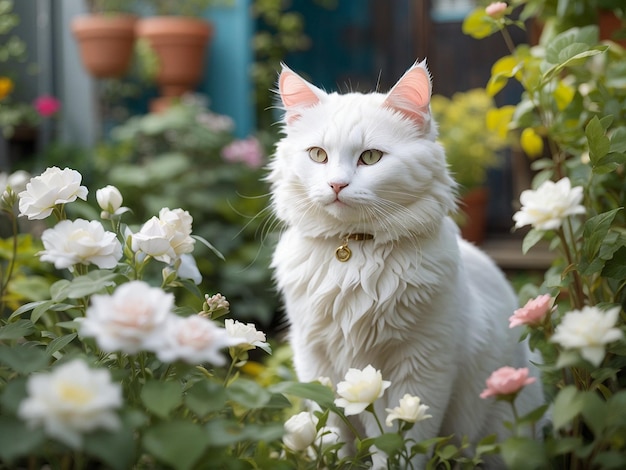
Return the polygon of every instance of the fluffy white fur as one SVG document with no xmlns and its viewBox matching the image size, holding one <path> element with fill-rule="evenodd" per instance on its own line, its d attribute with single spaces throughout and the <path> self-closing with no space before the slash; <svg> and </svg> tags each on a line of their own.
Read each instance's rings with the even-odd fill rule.
<svg viewBox="0 0 626 470">
<path fill-rule="evenodd" d="M 285 111 L 284 135 L 270 164 L 273 210 L 285 226 L 273 258 L 276 282 L 282 292 L 290 324 L 290 337 L 297 374 L 301 381 L 312 381 L 324 375 L 339 383 L 349 369 L 374 365 L 392 385 L 377 403 L 377 414 L 384 420 L 386 408 L 394 408 L 405 393 L 419 396 L 433 417 L 418 424 L 411 431 L 416 441 L 439 435 L 467 436 L 474 442 L 493 432 L 504 433 L 503 420 L 511 420 L 508 406 L 478 397 L 490 373 L 502 366 L 529 367 L 527 347 L 517 341 L 521 332 L 509 329 L 507 319 L 517 307 L 516 297 L 498 268 L 477 248 L 461 239 L 448 214 L 455 209 L 455 184 L 447 169 L 444 152 L 436 140 L 437 130 L 429 111 L 431 81 L 424 62 L 413 65 L 388 94 L 326 94 L 285 67 L 280 75 L 279 92 Z M 341 263 L 334 254 L 344 235 L 364 232 L 374 236 L 373 240 L 349 241 L 352 258 Z M 541 404 L 541 389 L 527 386 L 518 403 L 521 414 Z M 380 433 L 368 412 L 354 417 L 355 425 L 369 436 Z M 360 154 L 367 149 L 381 150 L 384 156 L 374 165 L 358 164 Z M 314 163 L 307 151 L 314 146 L 324 149 L 329 157 L 326 163 Z M 344 188 L 338 192 L 332 186 Z"/>
</svg>

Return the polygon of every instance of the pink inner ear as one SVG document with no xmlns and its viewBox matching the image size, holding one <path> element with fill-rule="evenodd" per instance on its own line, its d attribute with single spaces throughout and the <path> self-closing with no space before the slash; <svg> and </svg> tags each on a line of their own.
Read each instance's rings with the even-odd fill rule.
<svg viewBox="0 0 626 470">
<path fill-rule="evenodd" d="M 422 66 L 415 66 L 408 71 L 404 75 L 391 90 L 385 101 L 385 105 L 399 111 L 413 119 L 423 122 L 423 118 L 422 114 L 428 112 L 428 107 L 430 100 L 431 90 L 430 79 L 427 71 Z"/>
<path fill-rule="evenodd" d="M 319 98 L 309 87 L 303 79 L 293 72 L 289 70 L 285 70 L 280 74 L 279 83 L 279 88 L 281 99 L 286 108 L 303 107 L 311 106 L 319 102 Z"/>
</svg>

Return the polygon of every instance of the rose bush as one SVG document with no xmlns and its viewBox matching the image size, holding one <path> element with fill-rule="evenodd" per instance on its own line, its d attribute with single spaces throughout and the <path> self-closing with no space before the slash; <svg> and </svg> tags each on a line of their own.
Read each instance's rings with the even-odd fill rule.
<svg viewBox="0 0 626 470">
<path fill-rule="evenodd" d="M 515 229 L 526 230 L 521 250 L 525 253 L 542 240 L 555 252 L 555 259 L 540 285 L 528 284 L 520 290 L 521 301 L 527 303 L 510 317 L 510 327 L 524 326 L 524 338 L 540 355 L 544 387 L 551 414 L 541 417 L 546 409 L 539 409 L 525 417 L 518 417 L 516 424 L 537 428 L 545 417 L 549 422 L 535 440 L 514 436 L 497 445 L 508 468 L 623 468 L 626 464 L 626 446 L 621 438 L 626 430 L 624 417 L 626 394 L 623 367 L 626 362 L 624 335 L 626 299 L 626 241 L 624 205 L 626 201 L 626 96 L 623 85 L 626 51 L 613 41 L 601 41 L 592 15 L 582 14 L 578 19 L 579 27 L 565 27 L 569 6 L 541 0 L 512 0 L 503 8 L 502 4 L 478 7 L 465 18 L 463 31 L 478 39 L 497 33 L 502 35 L 511 52 L 493 64 L 486 91 L 495 96 L 512 80 L 523 88 L 519 103 L 498 108 L 499 126 L 505 126 L 528 157 L 535 174 L 531 187 L 521 193 L 519 210 L 514 215 Z M 545 26 L 538 44 L 513 44 L 507 28 L 524 27 L 537 19 Z M 498 396 L 498 382 L 509 401 L 516 396 L 507 394 L 524 377 L 505 370 L 505 376 L 493 375 L 484 394 Z M 620 2 L 606 2 L 607 7 L 614 6 L 618 14 L 624 11 Z M 579 13 L 595 2 L 575 2 Z"/>
<path fill-rule="evenodd" d="M 193 220 L 186 210 L 164 208 L 140 227 L 125 225 L 122 192 L 109 185 L 95 192 L 102 220 L 68 219 L 76 199 L 87 199 L 88 192 L 78 171 L 53 167 L 26 182 L 18 175 L 3 177 L 2 216 L 11 220 L 14 231 L 9 255 L 2 267 L 2 316 L 0 328 L 0 457 L 9 468 L 31 465 L 38 466 L 69 462 L 78 469 L 99 466 L 116 469 L 173 467 L 179 469 L 249 467 L 252 461 L 261 468 L 367 467 L 373 445 L 387 453 L 391 467 L 404 468 L 414 455 L 432 452 L 433 462 L 459 461 L 480 462 L 480 453 L 471 458 L 462 456 L 463 448 L 453 453 L 445 449 L 450 437 L 404 445 L 403 432 L 430 416 L 418 397 L 406 395 L 395 408 L 386 410 L 386 423 L 401 422 L 396 431 L 368 437 L 355 434 L 357 454 L 344 456 L 338 430 L 326 424 L 331 412 L 348 424 L 348 415 L 374 412 L 373 405 L 390 385 L 373 366 L 349 370 L 335 392 L 328 380 L 307 384 L 284 380 L 262 385 L 249 374 L 250 354 L 273 351 L 265 334 L 252 324 L 225 317 L 231 306 L 222 294 L 199 294 L 200 280 L 187 277 L 184 270 L 196 266 L 192 251 L 199 239 L 204 247 L 211 244 L 193 234 Z M 23 239 L 32 239 L 31 235 L 18 233 L 17 217 L 48 225 L 33 251 L 40 265 L 55 265 L 51 281 L 43 286 L 43 298 L 4 309 L 14 294 L 13 275 L 29 273 L 30 255 L 22 258 Z M 301 398 L 317 402 L 320 411 L 299 411 Z M 191 292 L 191 305 L 178 305 L 181 289 Z"/>
</svg>

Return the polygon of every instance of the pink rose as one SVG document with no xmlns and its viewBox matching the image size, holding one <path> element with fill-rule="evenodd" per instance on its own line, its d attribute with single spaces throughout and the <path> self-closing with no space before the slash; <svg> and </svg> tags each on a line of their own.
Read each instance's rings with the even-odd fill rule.
<svg viewBox="0 0 626 470">
<path fill-rule="evenodd" d="M 525 368 L 516 369 L 511 367 L 505 366 L 492 373 L 486 381 L 487 388 L 480 394 L 480 398 L 486 398 L 492 396 L 498 397 L 516 394 L 525 386 L 535 382 L 536 378 L 532 377 L 528 377 L 529 369 Z"/>
<path fill-rule="evenodd" d="M 49 117 L 55 114 L 59 111 L 61 105 L 59 100 L 52 96 L 47 95 L 43 95 L 35 99 L 34 106 L 39 115 L 43 117 Z"/>
<path fill-rule="evenodd" d="M 499 19 L 503 17 L 508 5 L 504 2 L 493 2 L 488 5 L 485 10 L 486 14 L 491 17 L 495 19 Z"/>
<path fill-rule="evenodd" d="M 537 325 L 542 321 L 551 308 L 553 299 L 550 295 L 544 294 L 528 301 L 523 308 L 515 310 L 514 314 L 509 319 L 510 324 L 509 327 L 513 328 L 520 325 Z"/>
<path fill-rule="evenodd" d="M 252 168 L 259 168 L 263 163 L 263 151 L 260 142 L 254 137 L 252 136 L 245 139 L 234 141 L 222 149 L 222 158 L 229 162 L 241 162 Z"/>
</svg>

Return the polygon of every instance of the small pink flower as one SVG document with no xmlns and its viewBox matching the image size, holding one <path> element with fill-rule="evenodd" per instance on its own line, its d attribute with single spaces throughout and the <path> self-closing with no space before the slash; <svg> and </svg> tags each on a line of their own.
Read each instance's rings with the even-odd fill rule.
<svg viewBox="0 0 626 470">
<path fill-rule="evenodd" d="M 514 314 L 509 319 L 510 324 L 509 327 L 513 328 L 520 325 L 535 325 L 540 324 L 551 308 L 553 298 L 549 294 L 544 294 L 528 301 L 523 308 L 515 310 Z"/>
<path fill-rule="evenodd" d="M 524 386 L 534 383 L 537 379 L 533 377 L 528 377 L 529 369 L 525 368 L 516 369 L 511 367 L 505 366 L 492 373 L 486 381 L 487 388 L 480 394 L 480 398 L 486 398 L 492 396 L 501 397 L 515 394 L 521 390 Z"/>
<path fill-rule="evenodd" d="M 52 96 L 47 95 L 43 95 L 35 99 L 34 106 L 39 115 L 43 117 L 49 117 L 57 113 L 60 109 L 61 105 L 59 100 Z"/>
<path fill-rule="evenodd" d="M 486 7 L 485 11 L 487 15 L 495 19 L 499 19 L 503 17 L 508 5 L 504 2 L 492 2 Z"/>
<path fill-rule="evenodd" d="M 222 149 L 222 158 L 229 162 L 242 162 L 251 168 L 259 168 L 263 162 L 263 151 L 260 142 L 254 137 L 252 136 L 245 139 L 234 141 Z"/>
</svg>

